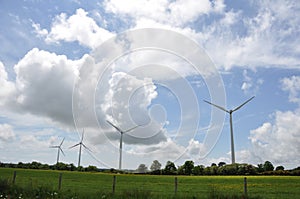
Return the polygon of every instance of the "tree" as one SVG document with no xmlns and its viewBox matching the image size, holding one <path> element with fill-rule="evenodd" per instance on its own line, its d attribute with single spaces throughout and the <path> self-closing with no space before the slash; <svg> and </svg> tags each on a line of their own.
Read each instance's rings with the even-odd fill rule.
<svg viewBox="0 0 300 199">
<path fill-rule="evenodd" d="M 166 165 L 163 171 L 165 175 L 166 174 L 168 175 L 172 175 L 176 174 L 177 170 L 177 169 L 174 163 L 170 161 L 167 161 Z"/>
<path fill-rule="evenodd" d="M 145 164 L 140 164 L 138 168 L 137 167 L 137 172 L 140 173 L 145 173 L 149 170 L 148 169 Z"/>
<path fill-rule="evenodd" d="M 195 166 L 193 170 L 193 174 L 196 175 L 203 175 L 205 167 L 204 165 L 197 165 L 199 166 Z"/>
<path fill-rule="evenodd" d="M 264 165 L 262 164 L 258 164 L 257 167 L 257 172 L 261 173 L 262 172 L 264 171 Z"/>
<path fill-rule="evenodd" d="M 99 171 L 98 170 L 98 168 L 96 166 L 90 165 L 86 168 L 86 171 L 93 172 Z"/>
<path fill-rule="evenodd" d="M 218 167 L 222 167 L 223 166 L 227 164 L 224 162 L 219 162 L 218 165 Z"/>
<path fill-rule="evenodd" d="M 194 162 L 192 161 L 186 161 L 182 167 L 182 174 L 187 175 L 191 175 L 194 167 Z"/>
<path fill-rule="evenodd" d="M 151 171 L 156 171 L 161 169 L 161 164 L 158 160 L 154 160 L 150 168 Z"/>
<path fill-rule="evenodd" d="M 284 167 L 282 166 L 277 166 L 275 170 L 278 171 L 283 171 L 284 169 Z"/>
<path fill-rule="evenodd" d="M 264 167 L 264 171 L 273 171 L 274 170 L 274 166 L 273 165 L 270 161 L 266 161 L 264 164 L 263 169 Z"/>
</svg>

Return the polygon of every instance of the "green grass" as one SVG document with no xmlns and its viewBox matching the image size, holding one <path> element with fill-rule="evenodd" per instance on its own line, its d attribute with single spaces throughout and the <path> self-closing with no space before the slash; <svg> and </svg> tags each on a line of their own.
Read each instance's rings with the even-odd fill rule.
<svg viewBox="0 0 300 199">
<path fill-rule="evenodd" d="M 176 197 L 174 193 L 174 176 L 131 175 L 120 175 L 116 176 L 116 190 L 114 198 L 241 198 L 243 194 L 243 176 L 177 176 L 178 180 L 178 188 Z M 111 198 L 113 177 L 113 174 L 77 172 L 59 171 L 14 169 L 4 168 L 0 168 L 0 179 L 7 179 L 11 182 L 13 175 L 13 171 L 17 171 L 17 175 L 15 185 L 24 188 L 29 188 L 32 190 L 40 189 L 46 187 L 50 190 L 58 190 L 58 184 L 59 174 L 62 173 L 62 186 L 61 193 L 66 194 L 76 195 L 80 198 Z M 248 182 L 248 196 L 251 198 L 296 198 L 300 196 L 300 176 L 247 176 Z"/>
</svg>

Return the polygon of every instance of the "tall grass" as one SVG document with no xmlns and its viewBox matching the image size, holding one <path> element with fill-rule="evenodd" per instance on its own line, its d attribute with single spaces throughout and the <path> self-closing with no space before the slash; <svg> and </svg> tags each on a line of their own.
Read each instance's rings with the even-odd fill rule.
<svg viewBox="0 0 300 199">
<path fill-rule="evenodd" d="M 114 196 L 112 192 L 113 175 L 101 173 L 91 173 L 59 171 L 53 171 L 14 169 L 8 169 L 0 168 L 0 178 L 2 178 L 0 185 L 0 194 L 14 194 L 17 199 L 22 194 L 21 198 L 36 198 L 37 195 L 40 198 L 128 198 L 246 198 L 243 194 L 243 176 L 177 176 L 178 180 L 178 188 L 176 196 L 174 190 L 174 176 L 133 175 L 122 175 L 116 174 L 116 187 Z M 257 196 L 261 196 L 266 199 L 287 198 L 297 198 L 300 194 L 300 177 L 294 176 L 248 176 L 248 198 L 261 198 Z M 58 180 L 61 172 L 62 174 L 62 186 L 60 191 L 58 191 Z M 15 170 L 17 174 L 15 185 L 12 185 L 12 178 Z"/>
</svg>

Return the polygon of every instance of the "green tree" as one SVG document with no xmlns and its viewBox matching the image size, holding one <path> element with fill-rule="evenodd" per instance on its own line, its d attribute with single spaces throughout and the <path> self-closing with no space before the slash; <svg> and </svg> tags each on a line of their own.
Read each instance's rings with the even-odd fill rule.
<svg viewBox="0 0 300 199">
<path fill-rule="evenodd" d="M 161 169 L 161 164 L 158 160 L 154 160 L 150 168 L 151 171 L 156 171 Z"/>
<path fill-rule="evenodd" d="M 86 169 L 86 171 L 93 172 L 98 171 L 98 168 L 95 166 L 89 165 Z"/>
<path fill-rule="evenodd" d="M 227 164 L 224 162 L 219 162 L 218 165 L 218 167 L 222 167 L 223 166 Z"/>
<path fill-rule="evenodd" d="M 164 174 L 168 175 L 172 175 L 176 174 L 177 170 L 177 169 L 174 163 L 170 161 L 167 161 L 166 165 L 163 171 Z"/>
<path fill-rule="evenodd" d="M 284 167 L 282 166 L 277 166 L 275 170 L 278 171 L 283 171 L 284 169 Z"/>
<path fill-rule="evenodd" d="M 263 169 L 264 167 L 264 171 L 273 171 L 274 170 L 274 166 L 273 165 L 270 161 L 266 161 L 264 164 Z"/>
<path fill-rule="evenodd" d="M 258 164 L 257 167 L 257 172 L 261 173 L 262 172 L 264 171 L 264 165 L 262 164 Z"/>
<path fill-rule="evenodd" d="M 186 161 L 182 167 L 183 171 L 183 174 L 186 175 L 191 175 L 194 167 L 194 162 L 190 160 L 188 161 Z"/>
<path fill-rule="evenodd" d="M 146 173 L 148 170 L 147 166 L 144 164 L 140 164 L 138 168 L 137 167 L 137 172 L 140 173 Z"/>
<path fill-rule="evenodd" d="M 205 166 L 203 165 L 197 165 L 199 166 L 195 166 L 193 170 L 193 174 L 196 175 L 203 175 L 204 173 Z"/>
</svg>

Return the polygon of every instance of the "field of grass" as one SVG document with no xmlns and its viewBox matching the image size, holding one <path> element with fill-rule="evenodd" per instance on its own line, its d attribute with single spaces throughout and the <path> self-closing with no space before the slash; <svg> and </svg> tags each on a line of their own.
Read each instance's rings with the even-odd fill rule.
<svg viewBox="0 0 300 199">
<path fill-rule="evenodd" d="M 113 174 L 62 171 L 14 169 L 6 168 L 0 168 L 0 178 L 12 180 L 13 172 L 16 171 L 17 173 L 15 184 L 20 187 L 47 187 L 53 190 L 58 190 L 58 182 L 60 173 L 62 173 L 62 182 L 61 193 L 72 193 L 78 196 L 78 198 L 104 198 L 111 197 L 112 190 Z M 238 198 L 243 195 L 243 176 L 177 176 L 178 180 L 178 188 L 176 198 L 210 198 L 212 194 L 221 194 L 233 196 L 233 195 L 240 196 Z M 126 195 L 130 198 L 139 198 L 133 195 L 139 193 L 140 198 L 170 198 L 174 198 L 174 176 L 135 175 L 116 174 L 115 198 Z M 251 198 L 299 198 L 300 194 L 300 176 L 247 176 L 248 188 L 248 195 Z"/>
</svg>

